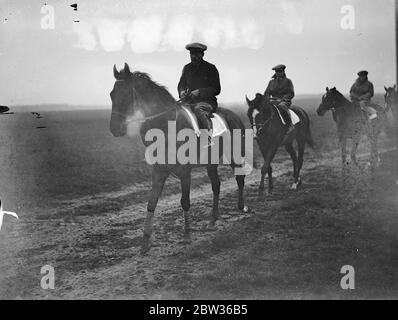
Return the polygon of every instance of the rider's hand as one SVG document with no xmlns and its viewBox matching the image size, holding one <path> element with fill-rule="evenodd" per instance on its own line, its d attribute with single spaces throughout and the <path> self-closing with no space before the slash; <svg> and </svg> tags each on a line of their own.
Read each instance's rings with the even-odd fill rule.
<svg viewBox="0 0 398 320">
<path fill-rule="evenodd" d="M 180 94 L 180 98 L 183 99 L 187 96 L 187 91 L 183 90 L 185 91 L 181 91 Z"/>
<path fill-rule="evenodd" d="M 199 96 L 200 92 L 199 89 L 197 89 L 193 91 L 192 90 L 191 94 L 194 98 L 195 97 Z"/>
</svg>

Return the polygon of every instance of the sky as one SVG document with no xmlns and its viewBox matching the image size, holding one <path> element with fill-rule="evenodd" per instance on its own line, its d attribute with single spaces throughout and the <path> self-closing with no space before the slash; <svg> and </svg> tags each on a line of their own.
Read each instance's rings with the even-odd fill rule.
<svg viewBox="0 0 398 320">
<path fill-rule="evenodd" d="M 189 42 L 201 42 L 209 45 L 204 58 L 219 69 L 222 91 L 218 98 L 220 103 L 243 102 L 246 94 L 252 98 L 257 91 L 263 93 L 273 73 L 271 67 L 281 63 L 287 65 L 286 74 L 294 83 L 296 94 L 322 94 L 326 86 L 335 87 L 346 94 L 360 69 L 369 70 L 369 78 L 374 84 L 376 92 L 383 92 L 383 86 L 395 84 L 395 45 L 394 0 L 155 0 L 87 0 L 81 1 L 51 0 L 47 1 L 29 0 L 0 0 L 0 105 L 7 105 L 67 103 L 65 104 L 111 106 L 109 94 L 115 81 L 112 70 L 114 63 L 120 70 L 126 61 L 131 69 L 149 73 L 155 81 L 167 87 L 173 96 L 177 97 L 177 85 L 183 66 L 189 62 L 189 52 L 183 47 Z M 77 2 L 77 11 L 69 6 Z"/>
</svg>

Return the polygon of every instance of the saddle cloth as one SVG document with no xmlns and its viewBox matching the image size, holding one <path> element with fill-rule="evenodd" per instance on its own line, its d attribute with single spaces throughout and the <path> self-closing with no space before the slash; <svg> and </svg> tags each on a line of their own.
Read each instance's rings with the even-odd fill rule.
<svg viewBox="0 0 398 320">
<path fill-rule="evenodd" d="M 221 135 L 228 130 L 228 129 L 227 125 L 225 121 L 219 114 L 215 113 L 212 113 L 213 117 L 211 118 L 213 130 L 212 137 L 216 137 Z M 199 138 L 200 134 L 200 130 L 197 118 L 190 108 L 185 106 L 181 106 L 184 111 L 185 111 L 187 119 L 189 120 L 192 125 L 193 130 L 194 129 L 195 133 Z"/>
<path fill-rule="evenodd" d="M 289 112 L 292 122 L 293 125 L 298 124 L 296 123 L 300 122 L 300 118 L 298 116 L 293 110 L 289 109 Z M 275 109 L 276 109 L 281 120 L 284 125 L 286 124 L 278 108 L 274 105 Z"/>
</svg>

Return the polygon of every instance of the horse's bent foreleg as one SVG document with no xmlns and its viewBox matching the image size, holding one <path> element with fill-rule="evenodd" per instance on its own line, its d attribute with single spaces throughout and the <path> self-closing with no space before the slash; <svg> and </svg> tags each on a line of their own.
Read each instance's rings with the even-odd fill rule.
<svg viewBox="0 0 398 320">
<path fill-rule="evenodd" d="M 210 225 L 213 226 L 217 220 L 219 215 L 218 208 L 219 200 L 220 186 L 220 182 L 217 169 L 217 165 L 208 165 L 207 168 L 207 172 L 211 182 L 213 194 L 213 202 L 212 213 L 210 221 Z"/>
<path fill-rule="evenodd" d="M 152 187 L 147 207 L 147 215 L 145 220 L 143 240 L 141 251 L 142 254 L 148 251 L 150 247 L 150 238 L 152 234 L 153 230 L 153 223 L 154 213 L 157 205 L 158 199 L 161 194 L 165 182 L 169 172 L 160 171 L 153 169 L 152 174 Z"/>
<path fill-rule="evenodd" d="M 278 148 L 277 144 L 268 147 L 268 149 L 264 149 L 264 146 L 261 151 L 264 159 L 264 163 L 261 170 L 261 180 L 259 188 L 259 196 L 262 196 L 262 191 L 264 188 L 264 179 L 266 174 L 268 173 L 269 180 L 268 185 L 268 189 L 272 191 L 273 186 L 272 175 L 272 167 L 270 170 L 272 159 L 273 159 Z M 261 145 L 260 143 L 260 147 L 261 149 Z"/>
</svg>

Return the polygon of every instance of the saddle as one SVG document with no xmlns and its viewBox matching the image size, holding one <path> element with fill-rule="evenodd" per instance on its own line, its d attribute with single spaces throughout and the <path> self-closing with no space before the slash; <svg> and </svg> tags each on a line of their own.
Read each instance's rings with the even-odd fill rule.
<svg viewBox="0 0 398 320">
<path fill-rule="evenodd" d="M 286 122 L 282 114 L 283 112 L 285 115 L 286 116 L 290 116 L 291 120 L 293 125 L 298 124 L 296 123 L 300 122 L 300 119 L 296 113 L 291 109 L 290 108 L 288 109 L 289 113 L 290 114 L 286 114 L 285 111 L 280 109 L 277 105 L 273 104 L 273 105 L 277 111 L 278 114 L 281 120 L 281 121 L 285 126 Z"/>
<path fill-rule="evenodd" d="M 365 120 L 370 120 L 378 118 L 380 115 L 380 114 L 384 112 L 384 109 L 380 106 L 374 103 L 368 103 L 365 108 L 361 108 L 359 101 L 355 102 L 355 106 L 361 111 L 361 113 Z M 368 108 L 374 111 L 376 113 L 371 113 L 366 109 Z"/>
<path fill-rule="evenodd" d="M 221 135 L 225 133 L 228 129 L 227 123 L 226 122 L 224 118 L 222 117 L 217 113 L 212 113 L 209 117 L 212 123 L 213 133 L 212 132 L 212 137 L 216 137 Z M 199 138 L 201 131 L 200 133 L 201 126 L 200 128 L 199 122 L 196 116 L 189 106 L 190 105 L 181 105 L 181 107 L 187 120 L 191 123 L 192 127 L 195 132 L 195 133 Z"/>
</svg>

